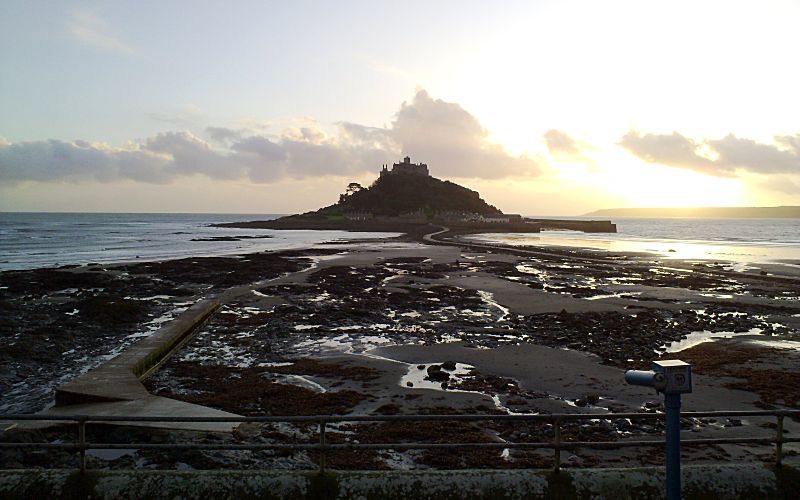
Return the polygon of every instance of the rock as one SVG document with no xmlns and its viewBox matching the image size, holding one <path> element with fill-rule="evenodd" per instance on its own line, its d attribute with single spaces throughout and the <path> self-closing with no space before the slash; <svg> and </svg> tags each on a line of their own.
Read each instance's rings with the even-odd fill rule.
<svg viewBox="0 0 800 500">
<path fill-rule="evenodd" d="M 595 394 L 589 394 L 586 398 L 589 404 L 594 405 L 598 404 L 600 397 L 599 395 Z"/>
<path fill-rule="evenodd" d="M 508 385 L 509 385 L 507 381 L 503 379 L 498 379 L 491 384 L 492 388 L 496 391 L 504 391 L 508 389 Z"/>
<path fill-rule="evenodd" d="M 445 361 L 445 362 L 441 364 L 441 368 L 448 371 L 452 371 L 456 370 L 456 362 L 452 361 Z"/>
<path fill-rule="evenodd" d="M 450 378 L 450 374 L 446 372 L 440 370 L 436 370 L 432 371 L 429 370 L 426 379 L 435 382 L 447 382 Z"/>
<path fill-rule="evenodd" d="M 414 386 L 413 382 L 408 381 L 406 384 L 407 387 L 414 387 Z"/>
<path fill-rule="evenodd" d="M 576 455 L 570 455 L 567 459 L 567 461 L 570 465 L 575 466 L 581 466 L 583 463 L 583 459 L 580 457 Z"/>
<path fill-rule="evenodd" d="M 579 407 L 583 407 L 587 406 L 588 402 L 585 399 L 579 398 L 575 400 L 574 401 L 575 405 Z"/>
<path fill-rule="evenodd" d="M 417 365 L 417 369 L 419 370 L 423 370 L 427 367 L 423 364 L 419 364 L 421 365 Z"/>
<path fill-rule="evenodd" d="M 75 304 L 75 308 L 79 310 L 78 314 L 82 319 L 106 326 L 124 323 L 135 323 L 140 321 L 146 317 L 147 309 L 147 305 L 142 301 L 138 301 L 126 298 L 111 296 L 105 296 L 101 297 L 91 297 Z"/>
<path fill-rule="evenodd" d="M 235 439 L 242 441 L 250 441 L 260 436 L 261 434 L 261 424 L 254 422 L 243 422 L 233 430 L 233 435 Z"/>
</svg>

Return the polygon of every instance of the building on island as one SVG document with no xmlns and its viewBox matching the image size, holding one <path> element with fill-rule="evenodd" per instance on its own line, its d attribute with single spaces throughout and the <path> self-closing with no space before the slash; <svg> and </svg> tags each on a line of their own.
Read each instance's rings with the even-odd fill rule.
<svg viewBox="0 0 800 500">
<path fill-rule="evenodd" d="M 380 173 L 380 177 L 389 174 L 403 174 L 418 175 L 427 177 L 430 176 L 427 164 L 422 163 L 416 164 L 411 162 L 409 156 L 405 156 L 402 163 L 394 163 L 391 170 L 384 164 Z"/>
<path fill-rule="evenodd" d="M 480 222 L 495 223 L 515 223 L 519 224 L 524 222 L 520 214 L 503 214 L 502 215 L 484 216 L 480 216 L 479 220 Z"/>
<path fill-rule="evenodd" d="M 343 217 L 347 220 L 354 221 L 360 221 L 373 220 L 374 216 L 370 211 L 363 211 L 355 210 L 353 211 L 348 211 L 343 213 Z"/>
</svg>

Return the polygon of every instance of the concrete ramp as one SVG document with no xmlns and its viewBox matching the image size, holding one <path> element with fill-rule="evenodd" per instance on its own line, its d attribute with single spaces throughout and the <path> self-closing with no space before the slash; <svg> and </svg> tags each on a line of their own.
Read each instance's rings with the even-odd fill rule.
<svg viewBox="0 0 800 500">
<path fill-rule="evenodd" d="M 56 390 L 56 406 L 41 413 L 46 415 L 159 416 L 190 416 L 201 417 L 208 416 L 219 417 L 236 415 L 210 408 L 152 395 L 141 382 L 157 370 L 167 359 L 184 345 L 191 337 L 220 307 L 220 301 L 207 299 L 197 303 L 151 335 L 136 343 L 117 356 L 94 369 L 76 378 Z M 129 425 L 178 429 L 212 431 L 231 431 L 238 423 L 192 423 L 125 422 L 120 425 Z"/>
<path fill-rule="evenodd" d="M 139 417 L 230 417 L 238 415 L 195 404 L 148 394 L 144 397 L 133 400 L 122 401 L 89 403 L 54 407 L 44 412 L 46 415 L 61 416 L 88 415 Z M 234 422 L 152 422 L 130 421 L 113 421 L 111 425 L 185 430 L 211 432 L 230 432 L 240 423 Z M 52 425 L 55 421 L 31 422 L 29 424 L 41 424 L 45 426 Z"/>
</svg>

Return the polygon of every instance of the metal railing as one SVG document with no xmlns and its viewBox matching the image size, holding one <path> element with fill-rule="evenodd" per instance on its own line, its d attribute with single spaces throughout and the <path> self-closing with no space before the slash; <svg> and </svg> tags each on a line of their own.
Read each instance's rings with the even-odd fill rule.
<svg viewBox="0 0 800 500">
<path fill-rule="evenodd" d="M 317 450 L 319 454 L 319 472 L 326 470 L 326 453 L 330 451 L 367 449 L 374 450 L 477 449 L 552 449 L 554 453 L 552 469 L 558 473 L 561 463 L 561 451 L 579 448 L 610 449 L 629 447 L 653 447 L 664 446 L 664 440 L 574 441 L 562 439 L 562 426 L 565 422 L 590 420 L 645 419 L 656 420 L 665 418 L 663 413 L 606 413 L 602 414 L 573 414 L 493 415 L 487 414 L 465 415 L 352 415 L 332 416 L 192 417 L 97 416 L 81 415 L 68 416 L 28 415 L 0 415 L 0 421 L 77 422 L 77 441 L 69 443 L 13 442 L 0 442 L 0 448 L 76 450 L 79 454 L 79 467 L 81 472 L 86 472 L 86 450 L 142 449 L 193 450 Z M 392 422 L 396 421 L 527 422 L 549 422 L 553 427 L 553 440 L 537 442 L 488 442 L 432 443 L 409 442 L 395 443 L 330 443 L 326 437 L 327 424 L 350 422 Z M 96 443 L 87 441 L 86 430 L 88 423 L 123 424 L 127 422 L 176 423 L 269 423 L 317 424 L 319 440 L 315 443 L 257 443 L 250 444 L 228 443 Z M 755 410 L 751 411 L 726 411 L 682 412 L 680 418 L 725 417 L 776 417 L 775 437 L 745 437 L 681 439 L 682 445 L 759 444 L 775 446 L 775 464 L 780 468 L 783 458 L 783 444 L 800 442 L 800 437 L 784 437 L 784 420 L 786 416 L 800 418 L 800 410 Z"/>
</svg>

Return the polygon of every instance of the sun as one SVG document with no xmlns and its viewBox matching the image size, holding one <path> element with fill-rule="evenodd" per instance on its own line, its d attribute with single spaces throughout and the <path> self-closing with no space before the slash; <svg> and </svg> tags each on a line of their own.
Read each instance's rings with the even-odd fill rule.
<svg viewBox="0 0 800 500">
<path fill-rule="evenodd" d="M 621 205 L 632 207 L 684 207 L 737 206 L 743 203 L 746 193 L 745 185 L 740 179 L 715 177 L 685 169 L 675 168 L 646 163 L 621 151 L 610 151 L 606 150 L 591 158 L 593 165 L 588 167 L 585 163 L 563 166 L 559 170 L 563 182 L 587 185 L 597 192 L 618 199 Z"/>
</svg>

